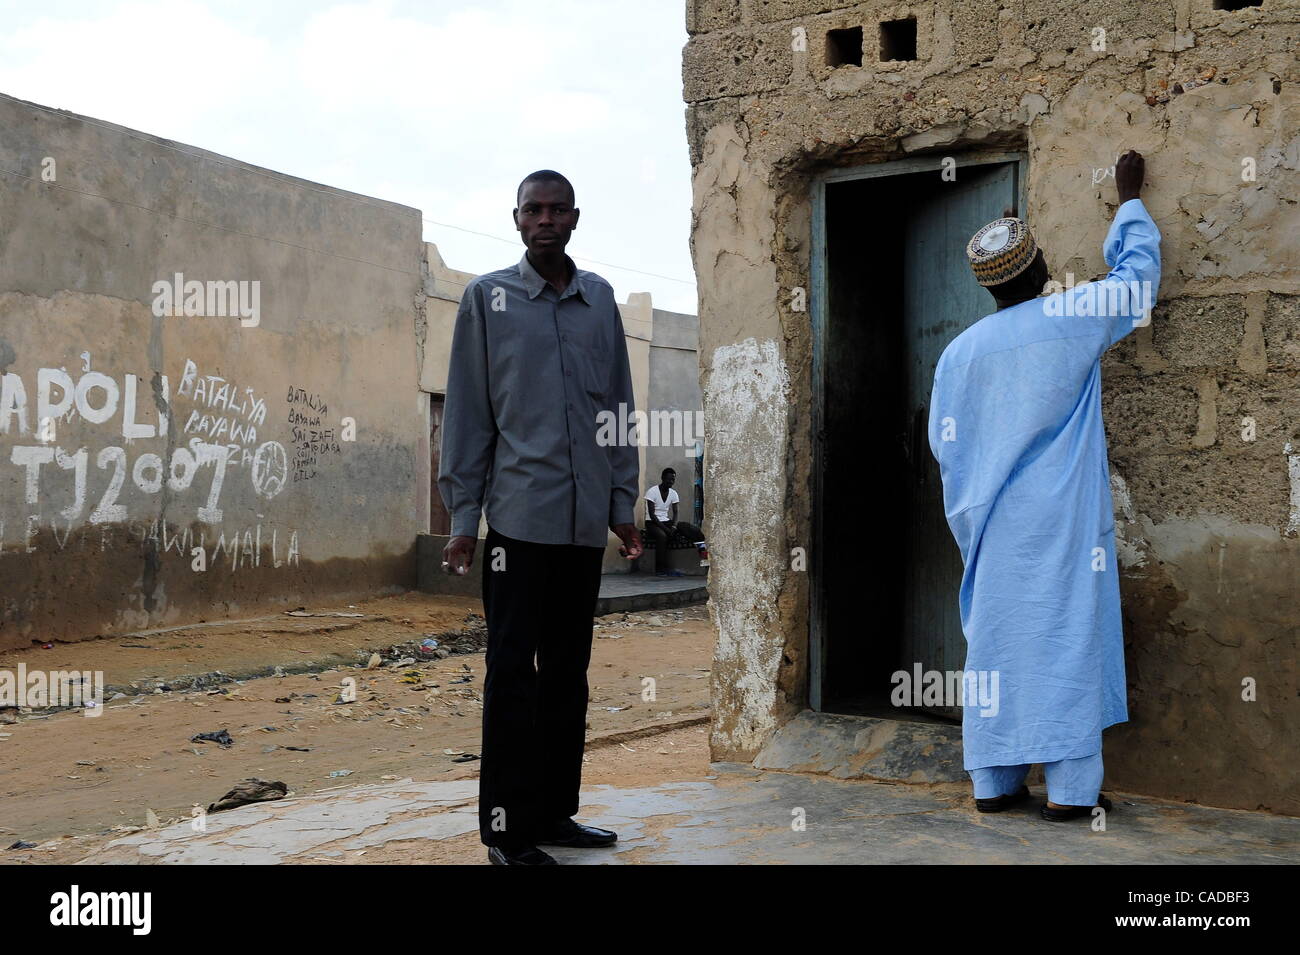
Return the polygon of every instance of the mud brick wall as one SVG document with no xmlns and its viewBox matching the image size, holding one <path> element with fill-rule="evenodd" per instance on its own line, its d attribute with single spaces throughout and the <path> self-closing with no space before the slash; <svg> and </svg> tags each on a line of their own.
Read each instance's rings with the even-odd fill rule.
<svg viewBox="0 0 1300 955">
<path fill-rule="evenodd" d="M 1300 195 L 1300 1 L 1270 0 L 1238 10 L 1215 9 L 1215 0 L 940 0 L 930 3 L 837 3 L 824 0 L 695 0 L 687 3 L 683 82 L 694 183 L 693 252 L 700 284 L 701 358 L 710 482 L 711 606 L 718 629 L 712 745 L 715 758 L 751 757 L 778 726 L 807 704 L 808 575 L 790 569 L 790 550 L 809 541 L 812 395 L 809 313 L 791 311 L 789 289 L 810 285 L 810 177 L 832 167 L 992 148 L 1028 153 L 1027 218 L 1042 239 L 1053 276 L 1086 281 L 1105 272 L 1099 246 L 1117 202 L 1109 170 L 1122 148 L 1137 148 L 1147 157 L 1146 203 L 1163 232 L 1164 276 L 1154 319 L 1107 354 L 1103 367 L 1127 643 L 1131 722 L 1107 733 L 1107 785 L 1215 805 L 1299 813 L 1297 645 L 1300 568 L 1300 229 L 1296 202 Z M 882 58 L 882 23 L 914 20 L 914 50 L 890 35 Z M 862 29 L 860 66 L 837 33 Z M 1257 702 L 1241 700 L 1247 678 L 1257 681 Z"/>
</svg>

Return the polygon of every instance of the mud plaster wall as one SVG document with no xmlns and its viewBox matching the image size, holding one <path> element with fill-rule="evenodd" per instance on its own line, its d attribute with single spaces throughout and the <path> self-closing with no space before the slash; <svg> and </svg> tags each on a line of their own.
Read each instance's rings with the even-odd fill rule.
<svg viewBox="0 0 1300 955">
<path fill-rule="evenodd" d="M 1103 367 L 1125 617 L 1131 722 L 1107 732 L 1107 785 L 1209 804 L 1299 813 L 1296 583 L 1300 582 L 1300 239 L 1296 204 L 1300 158 L 1300 1 L 1278 0 L 1242 11 L 1213 11 L 1211 0 L 1082 3 L 1045 0 L 838 4 L 821 0 L 697 0 L 687 3 L 683 79 L 694 182 L 693 250 L 700 287 L 701 352 L 710 502 L 706 530 L 714 555 L 710 605 L 719 633 L 714 674 L 713 756 L 749 758 L 782 722 L 807 705 L 808 575 L 790 569 L 792 551 L 810 540 L 811 333 L 808 313 L 792 311 L 790 289 L 810 285 L 810 177 L 831 167 L 925 155 L 935 158 L 981 149 L 1023 150 L 1029 157 L 1028 210 L 1055 279 L 1086 281 L 1105 273 L 1100 244 L 1116 207 L 1112 166 L 1122 148 L 1138 148 L 1148 159 L 1144 201 L 1163 232 L 1164 275 L 1154 319 L 1107 354 Z M 912 16 L 917 23 L 916 61 L 879 62 L 878 23 Z M 826 31 L 863 26 L 863 66 L 828 64 Z M 1245 678 L 1257 680 L 1258 702 L 1241 701 Z M 1098 26 L 1105 30 L 1105 50 L 1092 49 Z M 807 50 L 793 50 L 802 28 Z"/>
<path fill-rule="evenodd" d="M 328 188 L 87 118 L 0 97 L 0 432 L 0 648 L 81 638 L 413 586 L 415 536 L 427 526 L 428 425 L 415 342 L 422 311 L 420 214 L 416 210 Z M 239 316 L 154 316 L 155 284 L 180 272 L 186 281 L 259 281 L 259 324 L 245 327 Z M 347 440 L 344 418 L 355 420 L 355 440 Z"/>
</svg>

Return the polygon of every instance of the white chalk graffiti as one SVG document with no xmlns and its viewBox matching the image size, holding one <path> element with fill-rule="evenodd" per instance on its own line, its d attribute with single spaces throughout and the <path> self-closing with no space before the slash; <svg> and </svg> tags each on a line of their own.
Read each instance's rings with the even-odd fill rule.
<svg viewBox="0 0 1300 955">
<path fill-rule="evenodd" d="M 198 531 L 197 537 L 191 528 L 171 525 L 165 520 L 155 519 L 151 522 L 132 524 L 126 529 L 128 540 L 154 542 L 161 554 L 173 553 L 188 560 L 196 547 L 205 551 L 205 562 L 215 569 L 219 558 L 225 556 L 230 572 L 245 568 L 300 566 L 299 531 L 289 528 L 283 535 L 277 527 L 264 528 L 260 522 L 253 526 L 230 529 L 218 527 Z M 15 543 L 7 539 L 5 522 L 0 520 L 0 559 L 18 553 L 35 553 L 41 549 L 35 544 L 42 526 L 48 529 L 58 552 L 67 549 L 74 535 L 73 521 L 69 521 L 61 529 L 57 520 L 41 521 L 38 515 L 31 515 L 24 524 L 22 539 Z M 98 529 L 98 549 L 106 552 L 113 544 L 113 527 L 105 525 Z M 74 547 L 85 551 L 89 524 L 83 524 Z"/>
<path fill-rule="evenodd" d="M 275 496 L 283 489 L 288 477 L 288 463 L 286 450 L 279 442 L 269 441 L 261 445 L 255 453 L 252 470 L 252 480 L 255 491 L 258 495 L 269 499 Z"/>
<path fill-rule="evenodd" d="M 84 509 L 87 495 L 86 484 L 88 451 L 85 447 L 71 453 L 57 447 L 16 445 L 11 449 L 10 463 L 26 469 L 24 502 L 30 505 L 40 504 L 40 470 L 43 465 L 55 463 L 63 470 L 74 470 L 74 501 L 59 512 L 67 520 L 77 519 Z M 187 448 L 174 448 L 166 480 L 167 487 L 173 491 L 185 491 L 193 482 L 199 467 L 211 463 L 214 467 L 206 503 L 197 510 L 198 518 L 206 523 L 220 523 L 223 512 L 218 505 L 226 470 L 226 448 L 212 444 L 199 444 L 196 454 Z M 117 500 L 125 484 L 128 456 L 126 450 L 119 446 L 101 448 L 96 457 L 96 465 L 101 470 L 112 469 L 108 486 L 87 519 L 90 524 L 119 523 L 127 519 L 126 507 Z M 135 487 L 147 494 L 160 493 L 163 483 L 163 460 L 158 454 L 146 453 L 139 456 L 130 470 Z"/>
<path fill-rule="evenodd" d="M 197 435 L 188 441 L 191 446 L 204 441 L 215 443 L 225 437 L 231 466 L 250 465 L 259 442 L 257 428 L 265 423 L 267 408 L 265 399 L 257 397 L 252 387 L 240 388 L 223 377 L 214 375 L 199 375 L 196 364 L 187 358 L 176 395 L 190 398 L 196 406 L 186 419 L 182 433 Z"/>
<path fill-rule="evenodd" d="M 1092 183 L 1096 185 L 1104 182 L 1107 178 L 1114 179 L 1116 166 L 1114 163 L 1107 167 L 1092 167 Z M 1116 163 L 1119 157 L 1116 155 Z"/>
<path fill-rule="evenodd" d="M 90 425 L 106 424 L 119 414 L 123 445 L 104 446 L 94 453 L 94 467 L 107 473 L 107 485 L 85 519 L 90 524 L 123 523 L 127 518 L 127 505 L 120 500 L 129 475 L 134 488 L 147 495 L 188 490 L 202 468 L 212 465 L 205 502 L 196 508 L 197 518 L 205 524 L 219 524 L 224 518 L 220 500 L 229 464 L 251 463 L 251 481 L 256 495 L 269 499 L 279 493 L 287 481 L 288 467 L 286 449 L 276 441 L 257 442 L 257 427 L 266 421 L 266 403 L 249 388 L 240 389 L 220 376 L 200 376 L 194 362 L 187 360 L 177 395 L 189 397 L 204 410 L 193 410 L 184 430 L 196 432 L 186 446 L 173 448 L 167 461 L 164 453 L 147 452 L 132 456 L 127 450 L 136 440 L 164 438 L 172 431 L 169 378 L 159 374 L 154 385 L 157 413 L 153 420 L 138 420 L 140 379 L 128 373 L 120 381 L 101 372 L 86 370 L 75 378 L 65 368 L 41 367 L 36 374 L 34 415 L 29 413 L 28 389 L 19 373 L 0 375 L 0 435 L 31 435 L 37 444 L 15 444 L 10 450 L 7 462 L 23 470 L 23 501 L 30 506 L 42 503 L 42 468 L 49 464 L 73 474 L 72 500 L 57 512 L 66 521 L 81 519 L 89 500 L 88 478 L 92 452 L 86 446 L 73 449 L 55 445 L 59 422 L 68 423 L 79 417 Z M 234 443 L 220 444 L 203 438 L 227 437 Z M 84 368 L 90 368 L 89 353 L 83 353 Z"/>
<path fill-rule="evenodd" d="M 155 423 L 137 422 L 138 377 L 126 374 L 121 387 L 114 378 L 99 372 L 85 372 L 76 382 L 63 368 L 42 368 L 37 371 L 36 388 L 37 398 L 35 420 L 37 424 L 63 419 L 70 422 L 75 414 L 92 424 L 103 424 L 113 418 L 122 402 L 121 436 L 128 441 L 166 434 L 169 424 L 167 415 L 160 409 Z M 33 424 L 28 415 L 28 393 L 20 375 L 10 372 L 0 377 L 0 435 L 10 434 L 15 418 L 18 426 L 17 435 L 28 434 Z M 165 407 L 169 388 L 167 376 L 159 376 L 161 398 Z M 52 425 L 41 433 L 41 440 L 53 440 Z M 60 394 L 56 401 L 52 393 L 56 387 Z M 102 398 L 91 396 L 102 391 Z"/>
<path fill-rule="evenodd" d="M 321 396 L 291 388 L 287 397 L 287 419 L 278 419 L 274 427 L 292 432 L 291 446 L 266 436 L 267 400 L 250 388 L 220 375 L 201 374 L 197 363 L 186 358 L 174 396 L 167 375 L 106 374 L 92 369 L 92 354 L 86 351 L 70 366 L 0 373 L 0 484 L 9 489 L 0 516 L 0 558 L 46 551 L 119 551 L 140 548 L 204 572 L 300 567 L 299 531 L 263 520 L 236 526 L 230 514 L 261 510 L 261 503 L 277 497 L 290 482 L 313 475 L 317 455 L 341 453 Z M 245 467 L 254 496 L 222 504 L 230 468 Z M 154 513 L 139 514 L 142 504 Z"/>
</svg>

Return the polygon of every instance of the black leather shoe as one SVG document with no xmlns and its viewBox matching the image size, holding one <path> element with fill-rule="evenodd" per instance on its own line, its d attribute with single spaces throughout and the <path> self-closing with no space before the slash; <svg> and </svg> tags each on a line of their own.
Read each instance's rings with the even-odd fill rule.
<svg viewBox="0 0 1300 955">
<path fill-rule="evenodd" d="M 1031 796 L 1027 786 L 1022 785 L 1019 792 L 987 798 L 976 798 L 975 801 L 977 810 L 982 813 L 994 813 L 1003 811 L 1026 800 Z"/>
<path fill-rule="evenodd" d="M 489 860 L 493 865 L 555 865 L 559 863 L 552 857 L 534 846 L 514 847 L 500 847 L 494 846 L 489 848 L 488 854 Z"/>
<path fill-rule="evenodd" d="M 617 840 L 617 835 L 612 831 L 580 824 L 572 819 L 564 819 L 543 832 L 537 840 L 538 844 L 580 848 L 606 847 L 614 844 Z"/>
<path fill-rule="evenodd" d="M 1091 817 L 1095 807 L 1109 813 L 1113 807 L 1111 801 L 1103 795 L 1099 795 L 1097 807 L 1079 806 L 1074 806 L 1058 808 L 1051 807 L 1045 804 L 1040 807 L 1040 814 L 1043 819 L 1054 822 L 1060 822 L 1085 817 Z"/>
</svg>

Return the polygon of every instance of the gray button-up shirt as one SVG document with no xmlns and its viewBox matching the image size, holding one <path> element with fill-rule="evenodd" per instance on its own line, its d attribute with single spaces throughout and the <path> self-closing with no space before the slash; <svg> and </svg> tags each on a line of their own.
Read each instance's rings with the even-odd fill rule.
<svg viewBox="0 0 1300 955">
<path fill-rule="evenodd" d="M 482 511 L 493 529 L 509 537 L 541 543 L 606 546 L 610 524 L 631 523 L 640 480 L 637 443 L 624 440 L 622 421 L 633 421 L 634 399 L 623 325 L 611 285 L 597 274 L 575 269 L 566 290 L 560 295 L 533 268 L 526 253 L 516 266 L 479 276 L 464 291 L 454 329 L 442 430 L 439 489 L 451 517 L 451 535 L 476 536 Z M 613 412 L 615 443 L 598 443 L 599 411 Z"/>
</svg>

